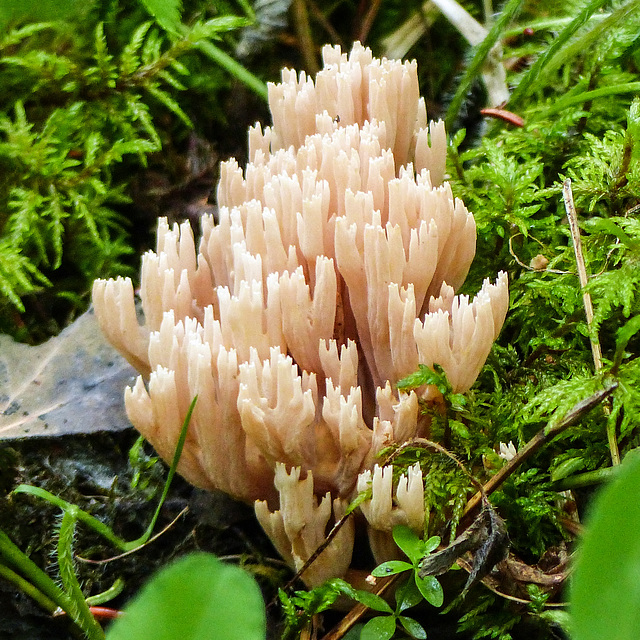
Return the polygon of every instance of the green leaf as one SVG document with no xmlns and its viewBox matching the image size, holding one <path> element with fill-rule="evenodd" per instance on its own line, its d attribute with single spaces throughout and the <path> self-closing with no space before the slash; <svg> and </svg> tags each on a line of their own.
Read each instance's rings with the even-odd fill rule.
<svg viewBox="0 0 640 640">
<path fill-rule="evenodd" d="M 363 628 L 360 636 L 360 640 L 390 640 L 393 636 L 395 632 L 396 626 L 395 618 L 392 616 L 379 616 L 368 621 Z"/>
<path fill-rule="evenodd" d="M 248 19 L 240 16 L 227 15 L 211 19 L 204 23 L 203 28 L 206 31 L 211 34 L 239 29 L 247 26 L 251 23 Z"/>
<path fill-rule="evenodd" d="M 116 621 L 107 634 L 108 640 L 205 640 L 264 640 L 266 632 L 265 610 L 259 587 L 249 574 L 237 567 L 223 563 L 213 556 L 205 553 L 197 553 L 185 557 L 155 575 L 126 609 L 126 615 Z"/>
<path fill-rule="evenodd" d="M 22 248 L 9 237 L 0 238 L 0 299 L 5 298 L 20 311 L 25 311 L 21 299 L 22 295 L 32 293 L 42 286 L 47 286 L 51 283 L 22 252 Z"/>
<path fill-rule="evenodd" d="M 606 0 L 595 0 L 584 5 L 582 9 L 575 17 L 572 22 L 563 29 L 556 37 L 549 47 L 546 48 L 543 54 L 539 57 L 520 81 L 519 86 L 514 90 L 508 104 L 513 108 L 521 98 L 532 91 L 538 84 L 538 79 L 542 71 L 556 54 L 559 53 L 565 43 L 568 42 L 578 29 L 584 25 L 593 14 L 606 4 Z M 556 68 L 555 63 L 551 68 Z M 547 69 L 546 74 L 550 73 Z"/>
<path fill-rule="evenodd" d="M 352 501 L 348 506 L 345 513 L 347 515 L 351 513 L 363 503 L 367 500 L 371 499 L 372 495 L 372 490 L 370 486 L 368 488 L 360 492 Z"/>
<path fill-rule="evenodd" d="M 397 605 L 397 614 L 419 604 L 423 599 L 422 595 L 418 589 L 414 580 L 410 579 L 405 581 L 402 585 L 397 588 L 395 596 Z"/>
<path fill-rule="evenodd" d="M 139 51 L 143 44 L 149 30 L 153 23 L 149 21 L 140 25 L 133 34 L 129 42 L 123 50 L 120 59 L 120 63 L 121 71 L 123 75 L 135 73 L 140 63 L 139 56 Z"/>
<path fill-rule="evenodd" d="M 399 616 L 398 619 L 400 623 L 407 632 L 414 638 L 421 640 L 427 639 L 427 634 L 424 628 L 417 621 L 412 618 L 404 616 Z"/>
<path fill-rule="evenodd" d="M 468 440 L 471 436 L 469 431 L 466 425 L 458 420 L 449 419 L 449 426 L 451 430 L 455 435 L 464 440 Z"/>
<path fill-rule="evenodd" d="M 372 572 L 373 577 L 385 577 L 406 571 L 412 569 L 414 565 L 401 561 L 388 561 L 378 565 Z"/>
<path fill-rule="evenodd" d="M 441 542 L 441 538 L 438 536 L 431 536 L 424 544 L 424 554 L 428 554 L 437 549 Z"/>
<path fill-rule="evenodd" d="M 640 527 L 640 510 L 637 497 L 640 490 L 640 457 L 634 457 L 625 460 L 618 475 L 599 495 L 590 516 L 579 552 L 577 565 L 571 591 L 574 640 L 636 640 L 640 635 Z"/>
<path fill-rule="evenodd" d="M 606 218 L 594 217 L 584 222 L 585 228 L 591 233 L 596 233 L 598 232 L 607 233 L 617 237 L 618 239 L 628 247 L 636 250 L 640 249 L 640 242 L 632 237 L 613 220 Z"/>
<path fill-rule="evenodd" d="M 220 49 L 207 40 L 202 40 L 196 43 L 196 46 L 202 53 L 244 84 L 261 98 L 267 101 L 267 89 L 266 84 L 225 52 Z"/>
<path fill-rule="evenodd" d="M 386 613 L 393 613 L 392 609 L 386 601 L 382 597 L 364 590 L 356 590 L 354 595 L 352 597 L 357 601 L 370 609 Z"/>
<path fill-rule="evenodd" d="M 393 528 L 392 534 L 394 540 L 398 546 L 415 565 L 425 554 L 424 542 L 406 525 L 398 525 Z"/>
<path fill-rule="evenodd" d="M 428 576 L 421 578 L 415 575 L 416 584 L 420 592 L 427 601 L 428 602 L 435 607 L 441 607 L 444 600 L 444 595 L 442 587 L 435 576 Z"/>
<path fill-rule="evenodd" d="M 147 11 L 163 29 L 173 34 L 177 34 L 180 30 L 181 22 L 182 0 L 139 0 Z"/>
<path fill-rule="evenodd" d="M 445 119 L 447 129 L 451 130 L 475 77 L 479 74 L 488 57 L 491 50 L 501 36 L 506 26 L 520 10 L 521 0 L 508 0 L 504 4 L 489 32 L 476 49 L 467 69 L 459 82 L 458 87 L 449 105 Z"/>
</svg>

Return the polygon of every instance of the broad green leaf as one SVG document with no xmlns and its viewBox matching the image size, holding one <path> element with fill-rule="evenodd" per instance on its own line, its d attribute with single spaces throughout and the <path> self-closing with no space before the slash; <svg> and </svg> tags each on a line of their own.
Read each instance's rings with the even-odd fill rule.
<svg viewBox="0 0 640 640">
<path fill-rule="evenodd" d="M 415 578 L 416 584 L 419 590 L 425 599 L 425 600 L 435 607 L 441 607 L 444 600 L 444 596 L 442 587 L 437 579 L 433 576 L 428 576 L 421 578 L 416 575 Z"/>
<path fill-rule="evenodd" d="M 635 456 L 625 460 L 614 480 L 601 492 L 593 506 L 580 549 L 571 592 L 571 611 L 573 619 L 573 640 L 635 640 L 640 637 L 640 534 L 640 504 L 638 498 L 640 491 L 640 458 Z"/>
<path fill-rule="evenodd" d="M 413 564 L 417 563 L 425 554 L 424 542 L 406 525 L 398 525 L 393 528 L 392 536 L 398 546 L 407 556 Z"/>
<path fill-rule="evenodd" d="M 415 580 L 410 578 L 397 588 L 395 596 L 397 604 L 397 613 L 402 612 L 416 605 L 422 601 L 423 597 L 416 585 Z"/>
<path fill-rule="evenodd" d="M 441 538 L 438 536 L 433 536 L 424 542 L 424 554 L 428 554 L 437 549 L 441 542 Z"/>
<path fill-rule="evenodd" d="M 372 593 L 362 590 L 356 590 L 353 598 L 357 601 L 370 609 L 377 611 L 388 613 L 393 613 L 393 611 L 387 602 L 381 597 Z"/>
<path fill-rule="evenodd" d="M 390 640 L 393 636 L 395 632 L 396 626 L 395 618 L 392 616 L 378 616 L 368 621 L 363 628 L 360 636 L 360 640 Z"/>
<path fill-rule="evenodd" d="M 185 557 L 156 574 L 126 609 L 126 615 L 116 621 L 107 634 L 107 640 L 227 640 L 264 640 L 266 632 L 265 611 L 259 588 L 251 576 L 238 567 L 225 564 L 210 554 L 196 553 Z"/>
<path fill-rule="evenodd" d="M 402 561 L 388 561 L 378 565 L 372 572 L 373 577 L 385 577 L 413 569 L 413 565 Z"/>
<path fill-rule="evenodd" d="M 424 628 L 417 621 L 412 618 L 404 616 L 399 616 L 398 619 L 401 624 L 406 631 L 414 638 L 421 640 L 427 639 L 427 634 Z"/>
</svg>

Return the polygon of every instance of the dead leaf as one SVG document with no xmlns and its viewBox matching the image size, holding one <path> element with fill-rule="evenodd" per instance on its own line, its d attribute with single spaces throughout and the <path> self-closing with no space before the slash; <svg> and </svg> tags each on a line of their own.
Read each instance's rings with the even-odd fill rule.
<svg viewBox="0 0 640 640">
<path fill-rule="evenodd" d="M 134 381 L 136 372 L 104 339 L 91 309 L 81 316 L 58 336 L 39 346 L 30 346 L 16 342 L 8 336 L 0 336 L 0 439 L 11 439 L 35 436 L 48 436 L 120 430 L 131 426 L 124 409 L 123 395 L 124 387 Z"/>
<path fill-rule="evenodd" d="M 466 552 L 475 550 L 481 545 L 483 536 L 486 536 L 486 528 L 484 518 L 484 510 L 481 513 L 466 530 L 455 539 L 450 545 L 438 552 L 427 556 L 421 561 L 419 571 L 419 577 L 436 576 L 446 573 L 459 558 Z"/>
<path fill-rule="evenodd" d="M 488 500 L 483 498 L 483 507 L 480 513 L 470 526 L 447 547 L 436 553 L 426 556 L 420 563 L 419 574 L 420 578 L 433 575 L 440 575 L 446 572 L 467 551 L 473 552 L 473 561 L 468 579 L 462 593 L 466 593 L 472 586 L 488 574 L 496 564 L 507 557 L 509 548 L 509 539 L 504 522 L 497 514 Z"/>
<path fill-rule="evenodd" d="M 504 521 L 499 517 L 486 498 L 482 510 L 478 517 L 483 519 L 484 526 L 480 545 L 474 555 L 472 569 L 463 591 L 464 595 L 474 584 L 478 582 L 490 572 L 496 564 L 507 558 L 509 550 L 510 541 L 506 529 Z"/>
</svg>

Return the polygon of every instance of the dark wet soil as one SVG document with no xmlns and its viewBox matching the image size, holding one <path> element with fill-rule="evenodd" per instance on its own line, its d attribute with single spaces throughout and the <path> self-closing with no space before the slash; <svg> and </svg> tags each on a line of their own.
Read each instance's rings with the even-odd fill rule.
<svg viewBox="0 0 640 640">
<path fill-rule="evenodd" d="M 152 518 L 166 477 L 167 466 L 153 459 L 153 450 L 146 444 L 130 463 L 130 452 L 138 437 L 133 430 L 117 433 L 17 441 L 0 444 L 0 526 L 35 563 L 57 580 L 56 545 L 61 510 L 33 496 L 10 493 L 17 484 L 26 483 L 41 487 L 79 506 L 113 528 L 120 537 L 131 541 L 140 536 Z M 108 589 L 118 577 L 127 583 L 122 594 L 105 606 L 120 608 L 156 570 L 189 551 L 207 551 L 254 569 L 267 599 L 274 595 L 274 585 L 286 579 L 288 575 L 256 521 L 249 506 L 235 502 L 223 494 L 211 494 L 193 488 L 176 475 L 155 530 L 161 531 L 177 518 L 176 522 L 157 539 L 135 553 L 107 563 L 95 564 L 77 559 L 77 571 L 85 594 L 92 595 Z M 65 640 L 73 637 L 69 623 L 63 618 L 54 619 L 27 596 L 5 581 L 0 580 L 0 640 Z M 120 552 L 86 527 L 79 524 L 75 544 L 76 556 L 98 560 L 117 556 Z M 136 471 L 141 473 L 134 488 Z"/>
</svg>

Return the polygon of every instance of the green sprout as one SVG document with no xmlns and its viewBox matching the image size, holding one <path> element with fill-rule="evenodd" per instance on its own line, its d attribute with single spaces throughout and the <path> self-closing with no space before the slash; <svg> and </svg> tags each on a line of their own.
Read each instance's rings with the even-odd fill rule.
<svg viewBox="0 0 640 640">
<path fill-rule="evenodd" d="M 404 525 L 398 525 L 392 530 L 393 539 L 411 562 L 393 560 L 382 563 L 371 572 L 374 577 L 385 577 L 409 571 L 409 576 L 398 588 L 395 593 L 396 607 L 394 611 L 385 601 L 382 612 L 389 615 L 378 616 L 368 621 L 362 630 L 361 640 L 388 640 L 393 637 L 398 623 L 413 638 L 423 639 L 427 637 L 426 631 L 416 620 L 403 614 L 407 610 L 425 600 L 435 607 L 441 607 L 444 599 L 443 588 L 434 576 L 419 577 L 420 563 L 440 545 L 440 537 L 434 536 L 425 541 L 421 540 L 410 528 Z"/>
</svg>

